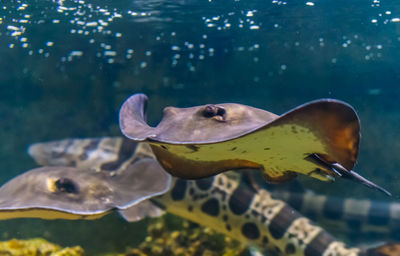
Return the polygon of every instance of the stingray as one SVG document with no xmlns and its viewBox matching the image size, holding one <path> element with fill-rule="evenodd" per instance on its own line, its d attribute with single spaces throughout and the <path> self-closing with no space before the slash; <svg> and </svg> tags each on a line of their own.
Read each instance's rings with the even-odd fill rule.
<svg viewBox="0 0 400 256">
<path fill-rule="evenodd" d="M 92 170 L 72 167 L 58 166 L 43 167 L 31 170 L 12 179 L 0 188 L 0 219 L 20 218 L 69 219 L 92 219 L 99 218 L 115 209 L 119 209 L 122 215 L 129 220 L 130 216 L 141 218 L 149 214 L 143 211 L 142 208 L 148 209 L 146 199 L 154 196 L 163 194 L 169 190 L 171 185 L 171 176 L 165 172 L 156 160 L 148 158 L 138 160 L 130 165 L 122 172 L 112 175 L 106 172 L 96 172 Z M 159 213 L 155 212 L 150 214 L 157 215 Z"/>
<path fill-rule="evenodd" d="M 164 116 L 156 127 L 149 126 L 146 121 L 145 109 L 147 101 L 147 96 L 143 94 L 134 94 L 123 103 L 120 112 L 120 127 L 123 134 L 134 141 L 144 141 L 149 143 L 156 157 L 166 171 L 177 177 L 191 179 L 196 179 L 211 176 L 228 170 L 249 168 L 261 170 L 267 182 L 276 183 L 282 183 L 292 180 L 299 173 L 324 181 L 334 181 L 336 177 L 343 177 L 360 183 L 389 195 L 388 191 L 364 178 L 352 170 L 357 160 L 360 136 L 360 122 L 355 110 L 348 104 L 338 100 L 330 99 L 323 99 L 309 102 L 299 106 L 279 116 L 270 112 L 260 109 L 235 103 L 211 104 L 186 108 L 166 107 L 163 112 Z"/>
</svg>

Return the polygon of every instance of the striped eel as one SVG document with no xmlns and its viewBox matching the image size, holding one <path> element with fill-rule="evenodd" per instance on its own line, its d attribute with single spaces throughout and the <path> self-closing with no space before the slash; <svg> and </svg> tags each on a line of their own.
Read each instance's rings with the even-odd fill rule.
<svg viewBox="0 0 400 256">
<path fill-rule="evenodd" d="M 327 232 L 299 213 L 282 200 L 272 198 L 271 194 L 265 189 L 256 190 L 235 175 L 224 173 L 212 177 L 195 180 L 189 180 L 174 178 L 170 189 L 167 193 L 152 198 L 139 204 L 142 208 L 138 212 L 138 207 L 121 211 L 122 216 L 129 220 L 137 220 L 147 215 L 147 208 L 152 213 L 157 207 L 197 223 L 211 227 L 215 230 L 245 243 L 258 245 L 275 255 L 330 256 L 385 256 L 400 255 L 400 246 L 396 244 L 388 244 L 374 249 L 364 250 L 357 248 L 348 248 L 344 243 L 337 240 Z M 96 139 L 69 139 L 53 142 L 33 144 L 28 151 L 40 165 L 74 166 L 94 169 L 100 172 L 114 172 L 127 164 L 134 154 L 150 157 L 154 157 L 148 145 L 143 143 L 138 144 L 122 138 L 105 138 Z"/>
<path fill-rule="evenodd" d="M 282 200 L 286 202 L 298 211 L 332 231 L 347 235 L 352 241 L 359 241 L 366 238 L 378 237 L 399 238 L 400 230 L 400 204 L 396 202 L 386 201 L 376 201 L 367 199 L 345 198 L 334 196 L 327 196 L 319 194 L 309 190 L 301 191 L 283 191 L 283 189 L 274 190 L 268 185 L 268 190 L 273 198 Z"/>
</svg>

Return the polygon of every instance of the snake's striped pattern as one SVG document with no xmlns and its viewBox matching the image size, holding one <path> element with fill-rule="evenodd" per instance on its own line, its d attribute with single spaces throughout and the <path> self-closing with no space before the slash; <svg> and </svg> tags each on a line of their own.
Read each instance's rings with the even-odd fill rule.
<svg viewBox="0 0 400 256">
<path fill-rule="evenodd" d="M 167 211 L 201 224 L 209 226 L 218 231 L 241 241 L 249 243 L 255 243 L 276 253 L 287 255 L 303 255 L 307 256 L 328 255 L 358 255 L 359 249 L 355 248 L 347 249 L 344 244 L 337 241 L 330 235 L 319 227 L 311 223 L 309 219 L 305 218 L 287 204 L 280 200 L 273 199 L 269 193 L 265 190 L 254 191 L 244 184 L 231 180 L 224 173 L 215 177 L 192 181 L 177 179 L 173 187 L 168 194 L 152 199 L 156 204 L 164 207 Z"/>
</svg>

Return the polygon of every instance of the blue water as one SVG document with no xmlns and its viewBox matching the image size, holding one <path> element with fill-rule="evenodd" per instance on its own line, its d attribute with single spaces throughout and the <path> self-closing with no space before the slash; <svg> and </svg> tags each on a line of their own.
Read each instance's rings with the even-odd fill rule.
<svg viewBox="0 0 400 256">
<path fill-rule="evenodd" d="M 400 4 L 395 1 L 266 1 L 202 0 L 158 1 L 152 0 L 130 1 L 43 1 L 9 1 L 0 1 L 0 141 L 0 181 L 4 182 L 35 165 L 25 153 L 28 145 L 34 142 L 72 137 L 119 135 L 118 118 L 119 107 L 128 96 L 136 92 L 144 92 L 150 97 L 148 120 L 155 125 L 161 117 L 161 108 L 170 105 L 183 107 L 211 103 L 236 102 L 266 109 L 279 114 L 307 101 L 319 98 L 336 98 L 348 102 L 358 111 L 362 124 L 362 136 L 359 159 L 356 170 L 394 193 L 393 201 L 399 198 L 400 136 L 397 129 L 400 125 Z M 73 235 L 74 227 L 59 230 L 59 221 L 45 222 L 34 220 L 20 220 L 0 223 L 4 238 L 42 236 L 47 232 L 58 241 L 73 241 L 83 244 L 87 234 L 98 233 L 105 227 L 132 235 L 134 224 L 127 224 L 116 217 L 108 222 L 76 222 L 75 226 L 85 230 L 82 236 Z M 321 193 L 368 198 L 385 198 L 376 192 L 344 182 L 328 185 L 306 179 L 304 183 Z M 94 244 L 104 240 L 112 244 L 111 234 L 96 237 Z"/>
</svg>

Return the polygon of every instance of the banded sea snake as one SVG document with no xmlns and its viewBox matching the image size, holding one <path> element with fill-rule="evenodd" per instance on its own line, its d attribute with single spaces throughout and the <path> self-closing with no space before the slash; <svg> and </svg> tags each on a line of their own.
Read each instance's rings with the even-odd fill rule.
<svg viewBox="0 0 400 256">
<path fill-rule="evenodd" d="M 167 211 L 200 224 L 205 225 L 240 241 L 246 243 L 256 244 L 279 255 L 330 256 L 385 255 L 400 255 L 400 251 L 396 245 L 386 245 L 375 250 L 363 251 L 358 248 L 347 248 L 345 244 L 337 240 L 327 232 L 304 217 L 285 202 L 271 197 L 271 193 L 264 189 L 255 190 L 239 180 L 234 176 L 227 174 L 220 174 L 216 176 L 197 180 L 174 179 L 171 189 L 166 194 L 149 199 L 151 203 L 146 205 L 152 208 L 159 207 Z M 30 147 L 29 152 L 40 165 L 52 165 L 73 166 L 89 168 L 99 171 L 109 171 L 114 172 L 127 164 L 134 154 L 141 154 L 145 157 L 153 157 L 150 148 L 145 144 L 139 144 L 120 138 L 105 138 L 95 139 L 69 139 L 46 143 L 38 143 Z M 390 249 L 396 250 L 387 254 L 381 254 Z"/>
</svg>

